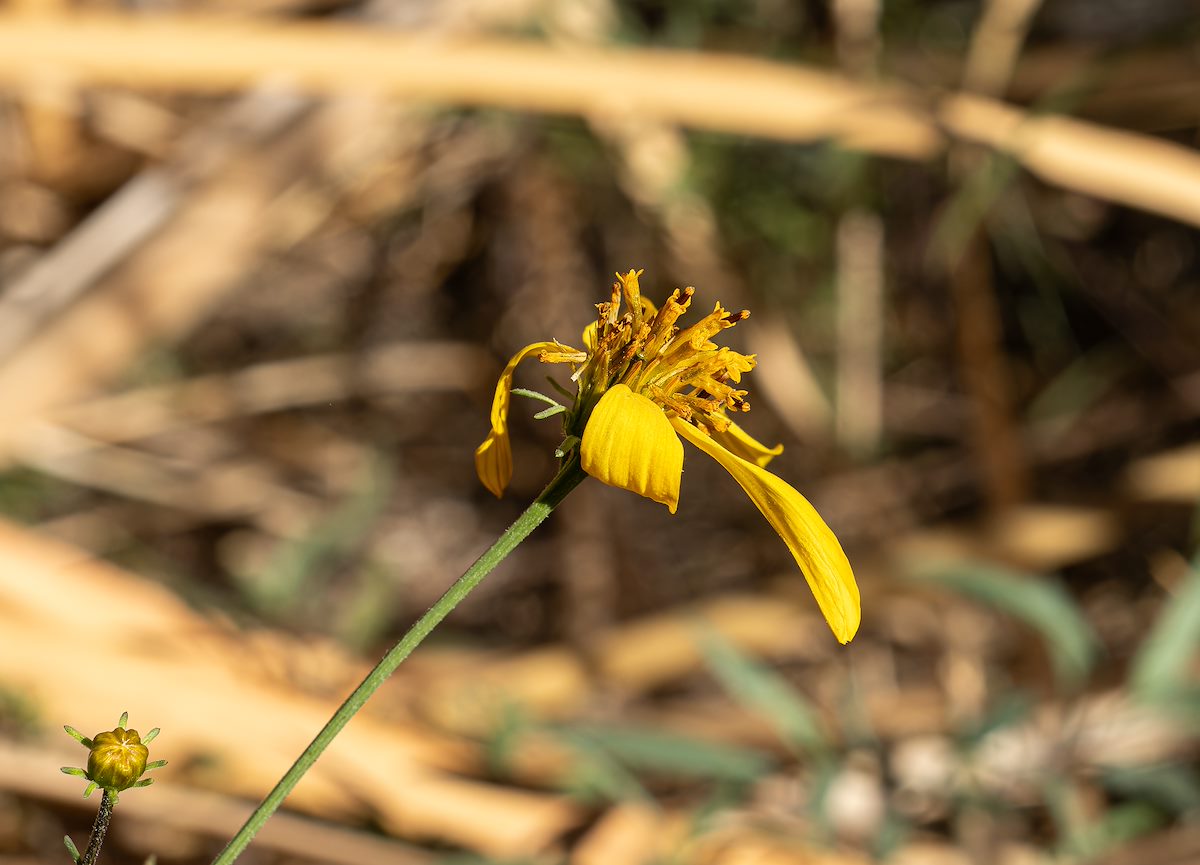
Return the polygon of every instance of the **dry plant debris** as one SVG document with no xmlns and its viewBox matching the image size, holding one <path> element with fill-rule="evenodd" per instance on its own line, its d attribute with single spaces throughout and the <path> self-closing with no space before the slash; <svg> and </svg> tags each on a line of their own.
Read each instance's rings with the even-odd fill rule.
<svg viewBox="0 0 1200 865">
<path fill-rule="evenodd" d="M 0 10 L 0 510 L 0 860 L 65 862 L 58 838 L 87 831 L 60 724 L 100 730 L 124 709 L 161 727 L 159 782 L 120 805 L 132 824 L 105 843 L 113 861 L 207 862 L 380 651 L 460 572 L 539 487 L 553 443 L 516 407 L 514 496 L 498 504 L 475 486 L 471 461 L 501 358 L 547 334 L 575 345 L 585 309 L 618 269 L 644 265 L 662 295 L 684 283 L 754 314 L 736 350 L 759 353 L 756 413 L 847 548 L 863 587 L 864 629 L 847 651 L 834 645 L 765 527 L 730 494 L 722 522 L 681 496 L 678 515 L 586 486 L 388 683 L 255 842 L 259 862 L 861 863 L 1187 862 L 1200 851 L 1196 636 L 1200 631 L 1200 451 L 1200 167 L 1195 22 L 1164 0 L 1109 32 L 1121 6 L 998 0 L 903 9 L 867 0 L 821 4 L 443 3 L 194 0 L 150 13 L 114 3 L 25 0 Z M 683 485 L 720 496 L 717 474 L 694 460 Z"/>
</svg>

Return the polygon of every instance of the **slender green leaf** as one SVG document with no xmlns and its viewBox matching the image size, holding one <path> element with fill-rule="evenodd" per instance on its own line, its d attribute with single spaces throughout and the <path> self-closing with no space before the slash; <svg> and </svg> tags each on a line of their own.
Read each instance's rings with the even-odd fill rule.
<svg viewBox="0 0 1200 865">
<path fill-rule="evenodd" d="M 1022 621 L 1037 631 L 1045 640 L 1059 683 L 1067 686 L 1076 686 L 1086 678 L 1097 658 L 1099 643 L 1093 631 L 1068 593 L 1057 580 L 1044 576 L 1026 574 L 994 565 L 972 561 L 949 564 L 944 563 L 916 568 L 913 574 L 916 578 L 946 587 L 962 595 L 1002 611 Z"/>
<path fill-rule="evenodd" d="M 1075 860 L 1091 861 L 1114 851 L 1135 839 L 1146 835 L 1162 826 L 1164 818 L 1158 810 L 1146 802 L 1130 802 L 1111 807 L 1094 821 L 1077 826 L 1060 846 L 1061 852 Z"/>
<path fill-rule="evenodd" d="M 535 420 L 541 420 L 563 413 L 567 411 L 566 407 L 557 404 L 553 406 L 537 413 L 533 416 Z"/>
<path fill-rule="evenodd" d="M 390 479 L 393 474 L 385 457 L 379 454 L 347 498 L 299 537 L 281 544 L 267 563 L 254 576 L 246 575 L 242 581 L 247 594 L 259 609 L 269 614 L 280 615 L 290 611 L 303 599 L 315 592 L 320 578 L 359 545 L 374 526 L 390 495 Z"/>
<path fill-rule="evenodd" d="M 559 735 L 566 741 L 583 750 L 598 748 L 631 769 L 677 777 L 746 782 L 755 780 L 769 768 L 770 760 L 764 753 L 752 749 L 703 741 L 666 732 L 644 728 L 588 725 L 559 730 Z"/>
<path fill-rule="evenodd" d="M 976 722 L 964 724 L 958 732 L 958 740 L 963 748 L 970 751 L 986 742 L 990 736 L 998 731 L 1011 727 L 1028 720 L 1036 704 L 1030 695 L 1018 692 L 999 695 L 989 706 Z"/>
<path fill-rule="evenodd" d="M 1170 814 L 1200 813 L 1200 774 L 1192 766 L 1180 764 L 1161 764 L 1152 766 L 1112 767 L 1104 769 L 1102 775 L 1105 786 L 1127 798 L 1134 798 L 1152 803 Z"/>
<path fill-rule="evenodd" d="M 605 747 L 577 730 L 551 726 L 530 727 L 553 737 L 571 750 L 573 757 L 568 775 L 563 784 L 564 790 L 577 798 L 586 799 L 603 799 L 611 801 L 653 801 L 651 797 L 631 770 L 625 766 Z"/>
<path fill-rule="evenodd" d="M 1135 657 L 1131 668 L 1130 681 L 1134 693 L 1143 698 L 1152 700 L 1169 699 L 1190 682 L 1189 669 L 1200 641 L 1200 558 L 1194 560 L 1189 574 L 1182 582 L 1177 593 L 1167 604 Z"/>
<path fill-rule="evenodd" d="M 510 392 L 514 395 L 525 397 L 546 403 L 553 407 L 563 408 L 556 400 L 540 392 L 524 388 L 514 387 Z"/>
<path fill-rule="evenodd" d="M 817 712 L 810 702 L 777 673 L 743 654 L 711 628 L 705 627 L 701 633 L 700 646 L 708 666 L 723 688 L 744 707 L 760 716 L 773 726 L 783 741 L 791 747 L 813 756 L 828 754 L 829 742 L 822 728 Z"/>
</svg>

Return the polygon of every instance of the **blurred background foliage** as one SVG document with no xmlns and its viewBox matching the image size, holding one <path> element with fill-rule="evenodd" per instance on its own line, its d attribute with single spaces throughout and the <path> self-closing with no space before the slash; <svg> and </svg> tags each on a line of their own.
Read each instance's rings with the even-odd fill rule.
<svg viewBox="0 0 1200 865">
<path fill-rule="evenodd" d="M 472 468 L 499 368 L 522 345 L 551 337 L 575 344 L 617 271 L 639 266 L 650 298 L 694 284 L 698 303 L 753 311 L 730 341 L 757 356 L 747 428 L 786 449 L 772 467 L 810 497 L 844 542 L 863 587 L 863 631 L 843 650 L 828 635 L 786 550 L 722 471 L 689 453 L 678 515 L 597 482 L 586 484 L 420 649 L 252 851 L 253 862 L 840 863 L 1184 863 L 1200 857 L 1198 736 L 1200 420 L 1200 6 L 1190 0 L 622 2 L 618 0 L 154 0 L 11 0 L 0 12 L 0 611 L 0 863 L 63 862 L 62 833 L 83 834 L 91 818 L 58 772 L 59 725 L 120 714 L 163 729 L 161 784 L 123 799 L 108 861 L 205 862 L 239 825 L 237 801 L 261 796 L 361 673 L 524 507 L 551 475 L 559 425 L 514 400 L 515 481 L 500 502 L 480 487 Z M 518 385 L 540 387 L 543 370 L 522 367 Z"/>
</svg>

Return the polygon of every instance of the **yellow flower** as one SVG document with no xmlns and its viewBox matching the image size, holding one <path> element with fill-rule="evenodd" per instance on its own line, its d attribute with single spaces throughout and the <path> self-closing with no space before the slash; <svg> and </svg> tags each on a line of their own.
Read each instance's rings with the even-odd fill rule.
<svg viewBox="0 0 1200 865">
<path fill-rule="evenodd" d="M 597 479 L 666 505 L 672 514 L 677 510 L 684 455 L 681 437 L 717 461 L 734 478 L 790 549 L 836 638 L 844 644 L 854 636 L 860 620 L 859 594 L 851 568 L 835 535 L 803 496 L 764 468 L 783 447 L 767 448 L 731 421 L 728 412 L 748 412 L 747 391 L 738 388 L 742 375 L 755 367 L 755 358 L 712 343 L 711 338 L 750 315 L 747 310 L 732 314 L 716 304 L 712 312 L 683 331 L 675 324 L 689 308 L 694 289 L 675 290 L 659 309 L 641 297 L 638 270 L 618 275 L 609 301 L 597 305 L 598 317 L 583 333 L 583 351 L 553 341 L 530 344 L 517 353 L 507 365 L 496 388 L 491 415 L 491 431 L 476 452 L 476 469 L 482 483 L 499 497 L 511 480 L 512 462 L 507 423 L 516 365 L 535 354 L 542 363 L 569 363 L 577 390 L 572 406 L 560 406 L 547 397 L 523 391 L 553 404 L 542 416 L 562 412 L 565 438 L 558 455 L 571 458 L 576 452 L 583 470 Z"/>
</svg>

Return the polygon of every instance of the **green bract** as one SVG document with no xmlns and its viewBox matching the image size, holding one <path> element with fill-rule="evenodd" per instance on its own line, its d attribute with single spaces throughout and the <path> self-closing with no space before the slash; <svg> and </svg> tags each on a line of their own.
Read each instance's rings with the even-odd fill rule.
<svg viewBox="0 0 1200 865">
<path fill-rule="evenodd" d="M 149 752 L 147 746 L 159 733 L 159 728 L 154 728 L 143 739 L 136 730 L 125 728 L 129 713 L 123 713 L 117 727 L 110 731 L 101 732 L 89 739 L 70 726 L 65 726 L 66 732 L 89 749 L 87 768 L 63 767 L 61 771 L 74 776 L 84 778 L 90 782 L 84 793 L 85 798 L 97 787 L 114 796 L 129 788 L 147 786 L 153 780 L 141 777 L 148 771 L 166 764 L 165 759 L 148 763 Z"/>
</svg>

